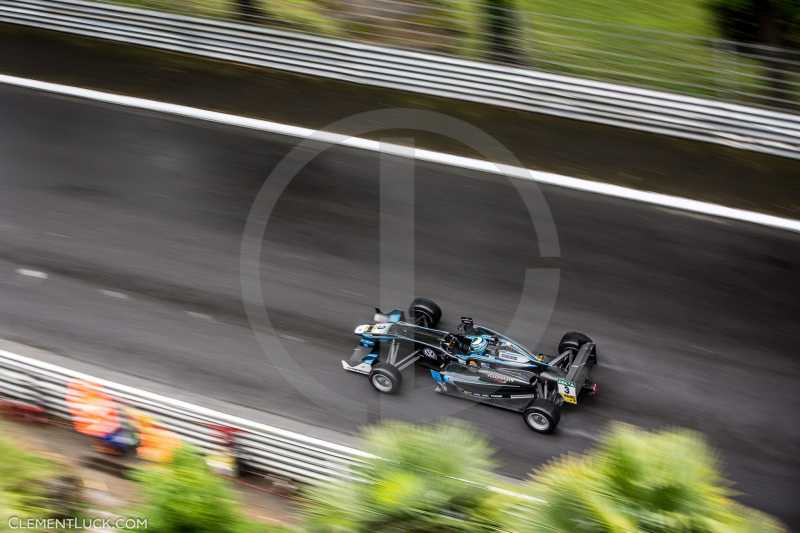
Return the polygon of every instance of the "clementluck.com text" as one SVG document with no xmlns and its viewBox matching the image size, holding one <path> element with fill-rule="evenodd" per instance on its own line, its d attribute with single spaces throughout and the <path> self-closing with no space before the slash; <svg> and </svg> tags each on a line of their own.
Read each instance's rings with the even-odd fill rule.
<svg viewBox="0 0 800 533">
<path fill-rule="evenodd" d="M 106 518 L 84 517 L 52 518 L 34 518 L 11 516 L 8 520 L 8 527 L 12 530 L 52 530 L 79 529 L 121 530 L 148 529 L 148 519 L 139 517 L 118 517 Z"/>
</svg>

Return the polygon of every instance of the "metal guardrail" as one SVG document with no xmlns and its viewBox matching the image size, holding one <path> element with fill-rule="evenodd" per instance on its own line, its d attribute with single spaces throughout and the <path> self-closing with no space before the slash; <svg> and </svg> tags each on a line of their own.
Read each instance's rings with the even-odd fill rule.
<svg viewBox="0 0 800 533">
<path fill-rule="evenodd" d="M 0 349 L 0 396 L 41 405 L 49 414 L 66 419 L 71 419 L 65 400 L 68 382 L 82 380 L 101 385 L 105 391 L 121 403 L 154 416 L 164 427 L 178 435 L 182 441 L 192 444 L 206 452 L 222 447 L 221 438 L 211 428 L 212 424 L 228 426 L 239 430 L 236 434 L 237 453 L 249 468 L 304 483 L 316 483 L 339 479 L 357 479 L 352 469 L 369 456 L 366 452 L 241 418 L 85 374 Z"/>
<path fill-rule="evenodd" d="M 783 112 L 524 69 L 329 38 L 213 19 L 191 17 L 80 0 L 0 0 L 0 21 L 66 32 L 306 74 L 542 113 L 742 148 L 800 159 L 800 116 Z"/>
<path fill-rule="evenodd" d="M 527 3 L 504 0 L 461 0 L 454 2 L 427 0 L 307 0 L 303 2 L 286 2 L 265 0 L 181 0 L 105 0 L 110 2 L 186 15 L 243 21 L 250 24 L 296 30 L 325 36 L 534 68 L 544 71 L 640 86 L 752 105 L 800 110 L 800 50 L 723 39 L 715 36 L 665 31 L 662 27 L 682 27 L 695 31 L 710 30 L 701 23 L 691 22 L 687 9 L 679 13 L 669 6 L 646 5 L 646 19 L 662 30 L 604 20 L 610 6 L 603 0 L 582 0 L 566 10 L 561 0 L 539 0 Z M 706 5 L 687 6 L 698 18 L 711 14 L 712 8 Z M 629 6 L 628 18 L 635 19 L 644 12 L 642 3 Z M 757 29 L 759 21 L 742 21 Z"/>
<path fill-rule="evenodd" d="M 206 453 L 223 447 L 222 439 L 210 427 L 219 425 L 235 428 L 236 450 L 237 458 L 243 461 L 249 469 L 307 484 L 316 484 L 345 479 L 365 481 L 357 475 L 358 467 L 374 456 L 360 450 L 241 418 L 69 369 L 0 349 L 0 399 L 7 398 L 42 407 L 49 415 L 71 420 L 66 400 L 67 386 L 72 380 L 81 380 L 98 385 L 118 402 L 153 416 L 164 427 L 175 434 L 184 442 L 192 444 Z M 490 484 L 487 490 L 514 498 L 525 504 L 542 504 L 541 498 Z M 506 512 L 515 513 L 517 509 L 511 508 Z"/>
</svg>

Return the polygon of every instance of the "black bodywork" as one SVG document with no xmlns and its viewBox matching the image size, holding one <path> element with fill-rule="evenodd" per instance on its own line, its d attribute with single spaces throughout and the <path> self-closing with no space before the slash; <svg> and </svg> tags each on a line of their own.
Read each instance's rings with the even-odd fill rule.
<svg viewBox="0 0 800 533">
<path fill-rule="evenodd" d="M 342 360 L 344 370 L 368 375 L 373 388 L 384 393 L 398 392 L 402 378 L 401 371 L 416 363 L 428 368 L 439 392 L 521 413 L 526 423 L 536 432 L 551 433 L 558 424 L 563 403 L 576 404 L 583 393 L 596 393 L 597 387 L 591 380 L 591 371 L 597 362 L 597 346 L 588 336 L 577 332 L 568 332 L 562 338 L 556 355 L 535 353 L 508 337 L 484 326 L 476 325 L 471 318 L 463 317 L 457 331 L 451 332 L 435 329 L 441 317 L 441 309 L 433 301 L 417 298 L 408 310 L 412 321 L 407 322 L 403 311 L 395 310 L 385 314 L 376 309 L 375 323 L 358 326 L 353 332 L 361 338 L 349 361 Z"/>
</svg>

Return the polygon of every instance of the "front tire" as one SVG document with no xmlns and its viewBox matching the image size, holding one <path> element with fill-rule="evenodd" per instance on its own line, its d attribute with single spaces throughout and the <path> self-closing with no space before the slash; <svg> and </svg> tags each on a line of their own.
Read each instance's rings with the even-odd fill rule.
<svg viewBox="0 0 800 533">
<path fill-rule="evenodd" d="M 402 380 L 401 372 L 394 366 L 387 363 L 377 363 L 372 368 L 368 377 L 371 385 L 378 391 L 385 394 L 393 394 L 399 390 Z"/>
<path fill-rule="evenodd" d="M 560 409 L 554 402 L 540 398 L 535 400 L 523 413 L 523 418 L 530 429 L 538 433 L 545 434 L 549 434 L 553 432 L 557 426 L 560 420 Z"/>
</svg>

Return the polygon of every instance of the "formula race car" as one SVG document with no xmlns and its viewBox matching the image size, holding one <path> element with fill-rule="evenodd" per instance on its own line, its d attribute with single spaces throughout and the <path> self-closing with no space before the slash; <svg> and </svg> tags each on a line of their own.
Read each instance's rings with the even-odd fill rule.
<svg viewBox="0 0 800 533">
<path fill-rule="evenodd" d="M 356 326 L 354 333 L 361 338 L 349 361 L 341 361 L 345 370 L 368 375 L 373 388 L 383 393 L 396 393 L 402 382 L 401 371 L 415 363 L 429 368 L 437 392 L 464 398 L 521 413 L 527 425 L 538 433 L 551 433 L 558 425 L 562 403 L 577 404 L 582 393 L 596 394 L 597 386 L 590 378 L 591 369 L 597 364 L 597 347 L 588 336 L 577 332 L 568 332 L 561 338 L 557 355 L 546 355 L 532 352 L 513 340 L 484 326 L 475 324 L 471 317 L 462 317 L 456 332 L 449 332 L 436 329 L 442 317 L 441 308 L 431 300 L 417 297 L 408 309 L 409 322 L 404 311 L 397 309 L 384 313 L 376 308 L 374 323 Z"/>
</svg>

